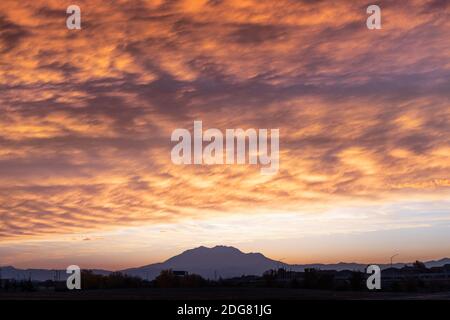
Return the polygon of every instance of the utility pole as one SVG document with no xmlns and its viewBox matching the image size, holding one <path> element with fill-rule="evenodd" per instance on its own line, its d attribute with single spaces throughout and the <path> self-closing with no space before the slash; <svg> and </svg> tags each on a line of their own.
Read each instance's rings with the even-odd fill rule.
<svg viewBox="0 0 450 320">
<path fill-rule="evenodd" d="M 396 255 L 395 253 L 392 257 L 391 255 L 390 262 L 392 268 L 393 266 L 393 258 L 399 255 L 397 252 Z"/>
<path fill-rule="evenodd" d="M 397 252 L 395 255 L 394 253 L 393 257 L 392 255 L 390 259 L 391 265 L 391 269 L 393 266 L 393 258 L 399 255 Z M 395 280 L 397 277 L 397 272 L 395 271 L 393 273 L 394 275 Z"/>
</svg>

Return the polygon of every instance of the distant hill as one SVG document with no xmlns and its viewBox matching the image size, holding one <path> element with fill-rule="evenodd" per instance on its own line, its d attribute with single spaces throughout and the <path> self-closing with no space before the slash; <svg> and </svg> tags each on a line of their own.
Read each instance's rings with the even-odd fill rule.
<svg viewBox="0 0 450 320">
<path fill-rule="evenodd" d="M 59 274 L 60 280 L 66 280 L 68 276 L 65 270 L 59 270 L 37 269 L 18 269 L 11 266 L 4 267 L 0 267 L 0 272 L 1 270 L 0 277 L 3 279 L 7 279 L 26 280 L 30 279 L 32 280 L 39 281 L 54 280 L 57 271 Z M 92 271 L 96 274 L 106 275 L 111 273 L 111 271 L 96 269 Z"/>
<path fill-rule="evenodd" d="M 353 263 L 321 264 L 292 265 L 271 259 L 266 257 L 260 253 L 243 253 L 237 248 L 225 246 L 217 246 L 210 248 L 200 247 L 188 250 L 161 263 L 157 263 L 135 268 L 126 269 L 119 271 L 126 274 L 152 280 L 163 270 L 167 269 L 188 271 L 190 273 L 198 274 L 208 279 L 229 278 L 244 275 L 262 275 L 264 271 L 271 269 L 280 268 L 296 271 L 303 271 L 307 268 L 314 268 L 324 270 L 335 270 L 340 271 L 345 270 L 360 271 L 364 271 L 368 264 Z M 41 281 L 54 279 L 54 270 L 38 269 L 19 269 L 9 266 L 7 267 L 1 267 L 1 277 L 5 279 L 27 279 L 31 277 L 31 279 Z M 442 266 L 446 264 L 450 264 L 450 258 L 445 258 L 440 260 L 424 262 L 427 267 L 431 267 Z M 97 274 L 107 275 L 112 271 L 103 270 L 92 270 Z M 62 280 L 66 279 L 67 275 L 64 270 L 59 270 L 61 279 Z M 394 263 L 393 267 L 400 268 L 408 263 Z M 390 264 L 379 264 L 382 269 L 390 267 Z"/>
<path fill-rule="evenodd" d="M 173 257 L 162 263 L 153 264 L 137 268 L 128 269 L 121 271 L 127 274 L 144 278 L 152 279 L 158 275 L 160 271 L 165 269 L 182 270 L 198 274 L 206 278 L 213 279 L 221 277 L 228 278 L 243 275 L 259 275 L 270 269 L 282 267 L 287 268 L 289 265 L 270 259 L 259 253 L 244 253 L 234 247 L 220 246 L 209 248 L 201 246 L 197 248 L 185 251 L 179 255 Z"/>
</svg>

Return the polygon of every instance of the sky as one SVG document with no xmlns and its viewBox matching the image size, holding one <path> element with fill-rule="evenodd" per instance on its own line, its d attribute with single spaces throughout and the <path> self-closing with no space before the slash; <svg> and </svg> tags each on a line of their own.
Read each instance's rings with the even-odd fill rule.
<svg viewBox="0 0 450 320">
<path fill-rule="evenodd" d="M 367 1 L 287 0 L 169 0 L 103 1 L 2 0 L 0 6 L 0 264 L 21 267 L 65 267 L 72 264 L 93 268 L 119 269 L 157 262 L 196 246 L 233 245 L 246 252 L 259 252 L 287 263 L 386 262 L 396 252 L 400 261 L 426 260 L 450 257 L 450 2 L 443 0 L 377 1 L 382 13 L 382 30 L 367 30 Z M 278 128 L 280 132 L 280 166 L 277 175 L 262 175 L 256 165 L 176 165 L 171 162 L 171 133 L 178 128 L 192 129 L 194 120 L 202 120 L 204 128 Z M 66 29 L 66 7 L 74 3 L 81 8 L 81 30 Z"/>
</svg>

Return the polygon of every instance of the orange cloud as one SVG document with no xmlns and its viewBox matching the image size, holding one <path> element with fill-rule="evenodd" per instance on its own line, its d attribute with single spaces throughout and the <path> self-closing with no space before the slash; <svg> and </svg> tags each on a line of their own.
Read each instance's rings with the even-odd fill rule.
<svg viewBox="0 0 450 320">
<path fill-rule="evenodd" d="M 365 28 L 365 2 L 257 1 L 155 1 L 131 2 L 78 1 L 82 11 L 82 31 L 70 31 L 65 28 L 65 10 L 60 1 L 0 2 L 0 5 L 0 197 L 0 239 L 46 237 L 50 235 L 115 228 L 130 225 L 152 224 L 223 215 L 286 211 L 308 213 L 343 204 L 408 198 L 412 196 L 442 199 L 448 196 L 450 164 L 450 98 L 448 90 L 450 78 L 449 22 L 435 1 L 409 1 L 407 7 L 401 3 L 383 5 L 383 30 L 371 32 Z M 209 128 L 281 128 L 281 171 L 274 177 L 260 177 L 259 169 L 251 166 L 174 166 L 170 160 L 170 132 L 177 128 L 191 128 L 193 120 L 201 120 Z"/>
</svg>

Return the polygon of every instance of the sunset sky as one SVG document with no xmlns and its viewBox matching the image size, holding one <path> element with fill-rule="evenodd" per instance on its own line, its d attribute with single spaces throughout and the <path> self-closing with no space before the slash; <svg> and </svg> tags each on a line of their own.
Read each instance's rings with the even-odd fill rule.
<svg viewBox="0 0 450 320">
<path fill-rule="evenodd" d="M 85 267 L 117 269 L 159 262 L 187 249 L 199 246 L 230 245 L 290 263 L 335 262 L 387 262 L 392 254 L 399 252 L 398 261 L 426 260 L 450 257 L 450 1 L 441 0 L 376 1 L 278 0 L 161 0 L 112 1 L 96 0 L 1 0 L 0 9 L 0 265 L 54 268 L 75 264 Z M 170 156 L 172 131 L 178 128 L 192 129 L 194 120 L 202 120 L 204 128 L 280 128 L 280 168 L 276 175 L 262 176 L 257 165 L 173 165 Z M 382 7 L 382 30 L 368 30 L 366 7 L 372 3 Z M 66 29 L 66 8 L 73 3 L 81 7 L 81 30 Z"/>
</svg>

